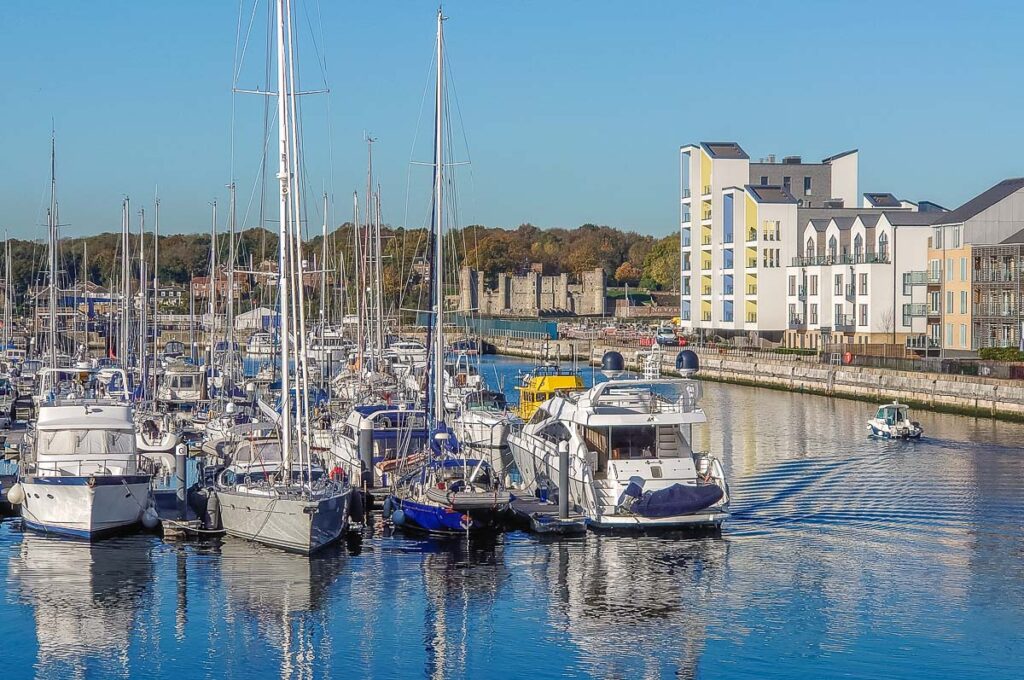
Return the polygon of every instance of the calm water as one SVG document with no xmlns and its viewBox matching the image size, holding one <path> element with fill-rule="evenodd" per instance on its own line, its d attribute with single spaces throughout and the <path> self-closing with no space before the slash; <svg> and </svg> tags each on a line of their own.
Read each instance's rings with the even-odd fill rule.
<svg viewBox="0 0 1024 680">
<path fill-rule="evenodd" d="M 866 440 L 864 423 L 871 405 L 709 383 L 704 402 L 713 422 L 697 434 L 702 445 L 721 455 L 732 479 L 734 513 L 719 537 L 595 537 L 550 542 L 514 532 L 489 545 L 422 541 L 368 532 L 357 555 L 343 547 L 310 560 L 234 541 L 173 545 L 143 534 L 90 545 L 24 534 L 12 520 L 0 525 L 0 637 L 5 677 L 87 677 L 142 676 L 187 678 L 342 677 L 599 677 L 796 678 L 1023 677 L 1024 668 L 1024 426 L 954 416 L 919 414 L 928 439 L 913 444 Z M 517 363 L 499 360 L 494 367 L 510 385 Z"/>
</svg>

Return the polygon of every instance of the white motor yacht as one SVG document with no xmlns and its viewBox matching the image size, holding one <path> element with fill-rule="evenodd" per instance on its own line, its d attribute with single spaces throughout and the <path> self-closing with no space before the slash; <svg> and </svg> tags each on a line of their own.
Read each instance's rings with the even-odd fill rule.
<svg viewBox="0 0 1024 680">
<path fill-rule="evenodd" d="M 564 492 L 558 488 L 560 454 L 569 460 L 569 505 L 584 515 L 590 528 L 608 530 L 638 530 L 694 526 L 717 527 L 726 518 L 730 492 L 719 460 L 692 449 L 692 426 L 708 420 L 699 403 L 702 393 L 700 382 L 688 377 L 681 379 L 648 380 L 614 379 L 596 385 L 585 392 L 553 397 L 541 405 L 520 432 L 509 435 L 509 443 L 525 489 L 547 499 Z M 615 351 L 605 355 L 606 374 L 617 378 L 623 367 L 622 356 Z M 682 351 L 676 365 L 684 374 L 696 372 L 697 358 L 692 351 Z"/>
<path fill-rule="evenodd" d="M 267 332 L 257 332 L 251 336 L 246 346 L 245 352 L 247 356 L 258 358 L 270 358 L 275 356 L 278 351 L 278 344 L 272 334 Z"/>
<path fill-rule="evenodd" d="M 138 449 L 131 406 L 127 402 L 98 396 L 105 378 L 97 371 L 86 368 L 60 369 L 45 368 L 40 373 L 41 391 L 45 396 L 41 401 L 32 439 L 31 455 L 22 464 L 18 489 L 12 489 L 8 499 L 20 501 L 26 526 L 37 531 L 90 538 L 132 527 L 139 523 L 150 504 L 151 474 Z M 127 377 L 121 369 L 105 369 L 104 373 L 120 372 L 119 382 L 126 385 Z"/>
<path fill-rule="evenodd" d="M 867 426 L 871 437 L 886 439 L 919 439 L 923 433 L 923 429 L 919 423 L 911 420 L 909 406 L 894 399 L 893 403 L 880 406 L 873 418 L 869 419 Z"/>
</svg>

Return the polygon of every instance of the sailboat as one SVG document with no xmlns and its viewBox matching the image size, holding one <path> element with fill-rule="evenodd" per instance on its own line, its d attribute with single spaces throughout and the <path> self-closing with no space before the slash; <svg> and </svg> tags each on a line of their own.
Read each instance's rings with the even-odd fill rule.
<svg viewBox="0 0 1024 680">
<path fill-rule="evenodd" d="M 301 213 L 296 105 L 293 21 L 290 2 L 276 0 L 276 43 L 279 167 L 279 269 L 281 410 L 271 435 L 247 440 L 243 455 L 238 449 L 228 467 L 219 475 L 215 489 L 223 529 L 229 535 L 308 555 L 338 540 L 345 531 L 352 490 L 345 481 L 328 476 L 314 461 L 310 430 L 309 380 L 304 333 L 292 331 L 304 327 L 300 219 Z"/>
<path fill-rule="evenodd" d="M 511 495 L 502 488 L 497 475 L 486 460 L 470 458 L 463 454 L 445 422 L 445 349 L 443 316 L 444 306 L 444 273 L 443 240 L 445 216 L 444 191 L 446 184 L 444 146 L 444 95 L 443 14 L 439 9 L 437 16 L 433 196 L 431 224 L 432 240 L 432 310 L 428 383 L 428 412 L 430 419 L 430 441 L 423 465 L 398 480 L 383 506 L 383 514 L 400 528 L 436 534 L 470 534 L 500 530 Z"/>
</svg>

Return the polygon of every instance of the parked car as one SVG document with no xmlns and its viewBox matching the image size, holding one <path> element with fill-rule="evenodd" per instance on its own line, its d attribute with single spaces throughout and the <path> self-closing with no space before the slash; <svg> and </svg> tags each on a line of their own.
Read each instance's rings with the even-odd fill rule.
<svg viewBox="0 0 1024 680">
<path fill-rule="evenodd" d="M 655 337 L 659 345 L 670 346 L 675 346 L 679 344 L 679 339 L 674 329 L 665 327 L 662 327 L 657 330 Z"/>
</svg>

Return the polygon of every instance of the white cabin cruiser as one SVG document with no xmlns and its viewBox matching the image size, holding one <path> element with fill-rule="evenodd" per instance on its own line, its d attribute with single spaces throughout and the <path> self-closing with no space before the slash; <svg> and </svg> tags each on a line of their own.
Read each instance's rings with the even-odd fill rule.
<svg viewBox="0 0 1024 680">
<path fill-rule="evenodd" d="M 126 402 L 98 396 L 105 376 L 89 368 L 57 369 L 46 368 L 40 372 L 41 392 L 46 396 L 41 402 L 33 436 L 31 457 L 23 463 L 16 498 L 20 499 L 25 525 L 34 530 L 93 539 L 138 524 L 149 507 L 151 474 L 138 450 L 131 406 Z M 121 369 L 116 369 L 122 385 L 128 381 Z"/>
<path fill-rule="evenodd" d="M 509 443 L 525 489 L 545 499 L 558 494 L 559 454 L 569 459 L 569 504 L 584 515 L 590 528 L 605 530 L 639 530 L 688 527 L 718 527 L 728 515 L 729 491 L 722 467 L 718 459 L 692 449 L 692 426 L 708 421 L 698 403 L 702 395 L 701 383 L 688 377 L 697 371 L 697 357 L 692 351 L 683 351 L 677 360 L 677 366 L 686 377 L 682 379 L 636 380 L 611 379 L 584 392 L 553 397 L 540 406 L 522 431 L 509 435 Z M 619 352 L 608 352 L 603 360 L 606 375 L 617 377 L 624 363 Z"/>
<path fill-rule="evenodd" d="M 279 350 L 278 345 L 273 335 L 267 332 L 258 332 L 253 334 L 247 343 L 245 351 L 246 355 L 250 357 L 263 358 L 270 358 L 275 356 Z"/>
<path fill-rule="evenodd" d="M 867 427 L 872 437 L 888 439 L 918 439 L 923 435 L 923 429 L 919 423 L 910 419 L 910 407 L 895 400 L 891 403 L 879 407 L 874 417 L 868 420 Z"/>
</svg>

